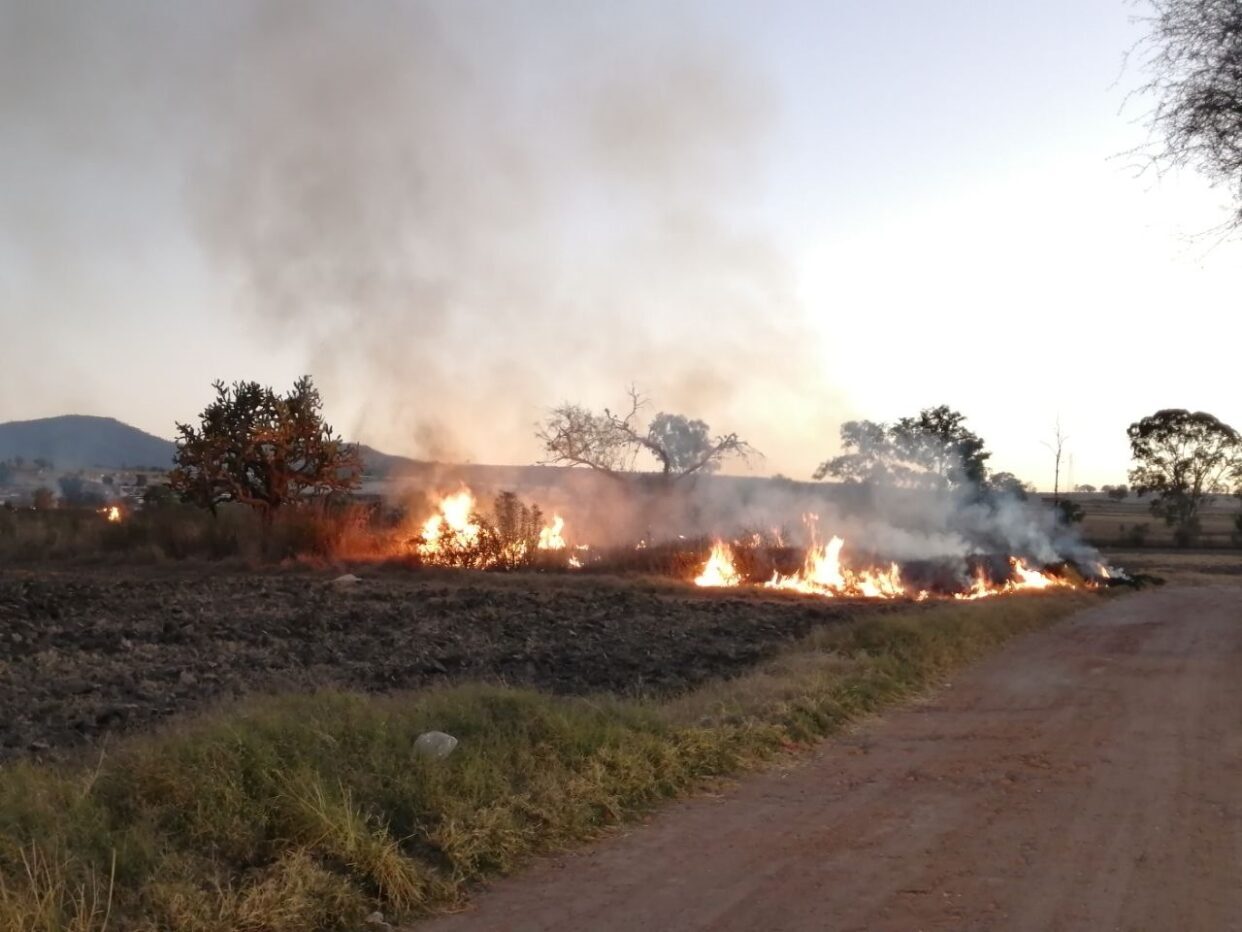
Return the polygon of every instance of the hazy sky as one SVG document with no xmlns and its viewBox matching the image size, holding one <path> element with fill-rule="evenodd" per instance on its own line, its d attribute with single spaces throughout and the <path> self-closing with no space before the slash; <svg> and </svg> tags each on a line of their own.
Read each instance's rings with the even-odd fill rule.
<svg viewBox="0 0 1242 932">
<path fill-rule="evenodd" d="M 745 436 L 768 455 L 757 471 L 803 477 L 836 449 L 839 423 L 852 418 L 891 419 L 943 402 L 963 410 L 994 453 L 992 465 L 1049 487 L 1052 461 L 1043 444 L 1061 417 L 1077 482 L 1121 482 L 1127 465 L 1126 424 L 1161 407 L 1203 408 L 1242 427 L 1242 399 L 1231 358 L 1242 332 L 1234 302 L 1240 245 L 1209 234 L 1228 214 L 1227 196 L 1191 175 L 1137 176 L 1126 152 L 1145 141 L 1144 101 L 1124 102 L 1143 74 L 1122 58 L 1141 33 L 1125 0 L 929 4 L 923 0 L 589 4 L 577 2 L 303 3 L 0 3 L 0 421 L 75 412 L 114 416 L 165 437 L 204 405 L 213 379 L 251 378 L 283 387 L 307 370 L 317 378 L 339 430 L 392 453 L 522 463 L 538 458 L 531 426 L 558 401 L 617 406 L 632 381 L 662 410 L 681 411 Z"/>
</svg>

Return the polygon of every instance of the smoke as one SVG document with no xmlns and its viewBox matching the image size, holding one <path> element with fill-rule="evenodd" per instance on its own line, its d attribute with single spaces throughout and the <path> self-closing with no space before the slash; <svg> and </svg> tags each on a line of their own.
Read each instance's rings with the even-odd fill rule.
<svg viewBox="0 0 1242 932">
<path fill-rule="evenodd" d="M 55 180 L 112 166 L 140 209 L 173 191 L 177 218 L 240 319 L 240 334 L 255 345 L 299 349 L 344 432 L 397 452 L 448 460 L 529 461 L 536 453 L 531 426 L 546 408 L 567 399 L 603 406 L 634 382 L 662 408 L 700 416 L 779 455 L 782 438 L 811 432 L 807 402 L 823 390 L 788 268 L 758 217 L 763 195 L 764 142 L 779 110 L 773 91 L 708 12 L 655 4 L 371 2 L 347 4 L 313 1 L 254 4 L 5 4 L 8 41 L 0 38 L 1 102 L 22 128 L 25 162 Z M 67 245 L 49 243 L 44 257 L 63 257 Z"/>
</svg>

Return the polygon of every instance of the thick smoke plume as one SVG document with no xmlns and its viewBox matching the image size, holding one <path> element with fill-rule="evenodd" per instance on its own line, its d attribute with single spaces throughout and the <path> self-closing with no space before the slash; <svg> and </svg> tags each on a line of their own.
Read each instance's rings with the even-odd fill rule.
<svg viewBox="0 0 1242 932">
<path fill-rule="evenodd" d="M 762 196 L 763 143 L 778 110 L 764 75 L 746 67 L 712 17 L 654 4 L 372 2 L 4 4 L 0 92 L 23 159 L 80 178 L 118 161 L 138 160 L 151 190 L 134 192 L 135 211 L 169 196 L 213 276 L 227 282 L 231 308 L 247 315 L 246 338 L 260 344 L 301 346 L 344 432 L 398 452 L 445 460 L 528 461 L 535 456 L 532 426 L 544 409 L 567 398 L 598 406 L 635 381 L 662 404 L 742 432 L 775 455 L 786 438 L 812 434 L 803 405 L 823 392 L 786 266 L 754 215 Z"/>
</svg>

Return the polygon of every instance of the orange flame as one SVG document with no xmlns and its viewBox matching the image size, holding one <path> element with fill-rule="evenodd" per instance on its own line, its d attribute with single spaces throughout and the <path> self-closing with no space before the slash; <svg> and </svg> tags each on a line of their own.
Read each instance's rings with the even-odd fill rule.
<svg viewBox="0 0 1242 932">
<path fill-rule="evenodd" d="M 709 558 L 702 571 L 694 580 L 695 585 L 706 587 L 730 587 L 739 586 L 742 580 L 734 565 L 732 549 L 721 541 L 716 541 L 713 545 Z"/>
<path fill-rule="evenodd" d="M 971 600 L 1006 593 L 1021 591 L 1034 591 L 1055 588 L 1073 588 L 1075 584 L 1069 580 L 1043 573 L 1030 567 L 1021 558 L 1009 558 L 1013 577 L 1002 584 L 992 584 L 981 571 L 977 573 L 970 589 L 966 592 L 955 595 L 956 599 Z"/>
<path fill-rule="evenodd" d="M 564 519 L 558 515 L 554 515 L 551 525 L 543 528 L 540 532 L 537 548 L 541 550 L 562 550 L 566 548 L 566 543 L 562 533 L 565 525 Z"/>
<path fill-rule="evenodd" d="M 438 504 L 438 512 L 427 519 L 422 525 L 421 536 L 415 547 L 420 557 L 431 564 L 447 560 L 448 552 L 455 549 L 468 549 L 477 542 L 481 527 L 471 519 L 475 511 L 475 500 L 469 489 L 463 489 L 458 492 L 444 497 Z"/>
<path fill-rule="evenodd" d="M 109 523 L 119 523 L 122 519 L 122 514 L 119 506 L 113 505 L 100 510 Z"/>
<path fill-rule="evenodd" d="M 870 570 L 852 571 L 842 566 L 840 557 L 845 541 L 834 535 L 826 545 L 813 543 L 808 551 L 802 569 L 786 577 L 776 572 L 764 586 L 831 597 L 850 596 L 891 599 L 904 597 L 908 594 L 902 580 L 899 566 L 894 562 L 885 570 Z"/>
</svg>

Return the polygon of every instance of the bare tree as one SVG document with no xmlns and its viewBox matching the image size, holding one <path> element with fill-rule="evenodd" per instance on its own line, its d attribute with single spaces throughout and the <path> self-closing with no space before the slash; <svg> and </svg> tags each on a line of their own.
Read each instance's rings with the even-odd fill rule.
<svg viewBox="0 0 1242 932">
<path fill-rule="evenodd" d="M 1152 78 L 1141 90 L 1155 101 L 1148 117 L 1153 129 L 1163 135 L 1163 147 L 1152 156 L 1156 168 L 1189 166 L 1229 189 L 1236 205 L 1231 226 L 1242 226 L 1242 5 L 1235 0 L 1144 0 L 1152 14 L 1146 18 L 1148 33 L 1140 48 L 1147 54 L 1143 63 Z"/>
<path fill-rule="evenodd" d="M 605 408 L 601 414 L 570 403 L 556 407 L 535 434 L 545 449 L 544 464 L 583 466 L 613 475 L 634 470 L 643 454 L 648 454 L 655 460 L 663 477 L 670 481 L 715 471 L 724 459 L 733 456 L 746 460 L 758 452 L 734 432 L 713 437 L 706 422 L 660 412 L 645 425 L 640 415 L 647 402 L 632 386 L 628 393 L 628 409 L 622 414 Z"/>
<path fill-rule="evenodd" d="M 1044 442 L 1044 445 L 1054 453 L 1054 504 L 1059 504 L 1059 482 L 1060 468 L 1065 442 L 1069 439 L 1063 432 L 1059 416 L 1056 421 L 1053 442 Z"/>
</svg>

